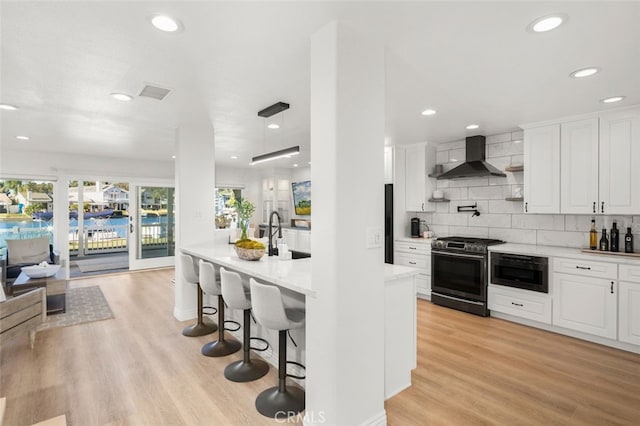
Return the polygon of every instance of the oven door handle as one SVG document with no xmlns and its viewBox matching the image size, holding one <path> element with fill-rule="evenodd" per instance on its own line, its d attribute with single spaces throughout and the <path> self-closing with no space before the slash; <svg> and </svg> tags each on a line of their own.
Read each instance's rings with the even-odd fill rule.
<svg viewBox="0 0 640 426">
<path fill-rule="evenodd" d="M 432 254 L 437 255 L 451 256 L 465 258 L 481 260 L 483 260 L 487 257 L 484 255 L 465 254 L 446 251 L 444 251 L 432 250 Z"/>
</svg>

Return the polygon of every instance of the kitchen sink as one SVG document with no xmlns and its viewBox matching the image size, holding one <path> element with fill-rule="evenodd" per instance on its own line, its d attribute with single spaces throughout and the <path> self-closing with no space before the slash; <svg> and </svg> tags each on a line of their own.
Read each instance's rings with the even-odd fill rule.
<svg viewBox="0 0 640 426">
<path fill-rule="evenodd" d="M 312 257 L 310 253 L 293 250 L 288 250 L 290 251 L 292 255 L 292 259 L 297 259 L 308 258 Z"/>
</svg>

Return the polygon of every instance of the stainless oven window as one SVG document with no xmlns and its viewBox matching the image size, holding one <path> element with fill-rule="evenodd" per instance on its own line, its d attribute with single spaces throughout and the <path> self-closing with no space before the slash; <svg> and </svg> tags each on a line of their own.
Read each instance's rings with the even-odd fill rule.
<svg viewBox="0 0 640 426">
<path fill-rule="evenodd" d="M 456 295 L 462 297 L 478 300 L 484 300 L 486 296 L 485 265 L 484 256 L 467 255 L 447 253 L 440 253 L 432 251 L 432 281 L 433 291 Z"/>
</svg>

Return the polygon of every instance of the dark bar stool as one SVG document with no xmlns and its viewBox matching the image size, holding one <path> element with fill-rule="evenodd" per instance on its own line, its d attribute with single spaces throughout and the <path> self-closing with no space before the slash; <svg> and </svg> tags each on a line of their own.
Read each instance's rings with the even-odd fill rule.
<svg viewBox="0 0 640 426">
<path fill-rule="evenodd" d="M 251 302 L 249 290 L 243 286 L 241 276 L 237 273 L 220 268 L 222 294 L 229 308 L 243 310 L 243 325 L 244 329 L 243 334 L 243 359 L 230 364 L 225 368 L 224 375 L 229 380 L 237 382 L 247 382 L 259 379 L 268 373 L 269 369 L 269 365 L 264 361 L 260 359 L 251 359 L 250 354 L 250 349 L 262 351 L 268 349 L 268 343 L 264 339 L 256 338 L 251 338 L 250 334 L 251 320 L 250 316 L 251 312 Z M 250 346 L 252 340 L 259 340 L 267 344 L 265 348 L 261 349 L 257 349 Z"/>
<path fill-rule="evenodd" d="M 192 257 L 189 255 L 181 253 L 180 258 L 183 279 L 187 282 L 197 286 L 197 323 L 183 329 L 182 334 L 189 337 L 195 337 L 210 334 L 217 330 L 217 325 L 212 322 L 207 318 L 204 318 L 203 311 L 203 293 L 199 284 L 199 280 Z"/>
<path fill-rule="evenodd" d="M 213 357 L 221 357 L 229 355 L 238 351 L 241 345 L 237 340 L 226 340 L 224 335 L 225 327 L 225 301 L 222 294 L 219 274 L 216 276 L 214 265 L 208 262 L 201 260 L 199 261 L 200 275 L 200 284 L 205 294 L 218 296 L 218 307 L 217 311 L 218 317 L 218 339 L 204 345 L 201 350 L 202 355 Z"/>
<path fill-rule="evenodd" d="M 250 282 L 251 296 L 254 313 L 258 322 L 266 328 L 279 331 L 279 370 L 278 374 L 279 380 L 278 386 L 270 388 L 260 393 L 255 402 L 256 408 L 262 415 L 273 418 L 285 418 L 299 413 L 305 409 L 305 391 L 297 386 L 287 386 L 285 378 L 292 377 L 304 380 L 303 376 L 288 375 L 286 371 L 287 364 L 293 364 L 305 368 L 301 364 L 287 360 L 287 335 L 289 330 L 303 327 L 305 320 L 305 312 L 297 309 L 285 309 L 280 290 L 277 286 L 260 284 L 251 277 Z"/>
</svg>

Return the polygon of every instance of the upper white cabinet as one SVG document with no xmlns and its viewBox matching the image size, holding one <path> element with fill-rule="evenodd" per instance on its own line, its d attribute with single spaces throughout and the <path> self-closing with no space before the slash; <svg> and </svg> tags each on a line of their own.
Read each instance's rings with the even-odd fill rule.
<svg viewBox="0 0 640 426">
<path fill-rule="evenodd" d="M 406 148 L 404 152 L 405 164 L 405 210 L 409 211 L 424 212 L 428 212 L 435 211 L 435 204 L 428 201 L 430 195 L 436 187 L 436 179 L 427 178 L 427 174 L 433 167 L 435 163 L 435 148 L 431 146 L 421 145 L 414 145 Z"/>
<path fill-rule="evenodd" d="M 561 124 L 561 213 L 596 213 L 597 208 L 599 187 L 598 180 L 599 145 L 598 124 L 598 118 L 583 120 Z"/>
<path fill-rule="evenodd" d="M 426 177 L 426 163 L 425 146 L 419 145 L 405 148 L 405 207 L 407 211 L 425 211 Z"/>
<path fill-rule="evenodd" d="M 526 213 L 557 213 L 560 209 L 560 124 L 555 124 L 546 126 L 526 129 L 524 135 L 524 208 Z"/>
<path fill-rule="evenodd" d="M 640 182 L 640 107 L 592 115 L 580 120 L 560 120 L 556 123 L 537 126 L 533 125 L 525 126 L 524 169 L 525 213 L 605 214 L 640 214 L 640 193 L 633 183 Z"/>
<path fill-rule="evenodd" d="M 637 186 L 640 181 L 640 109 L 633 109 L 600 116 L 600 151 L 599 174 L 599 190 L 600 212 L 607 214 L 640 214 L 640 191 Z"/>
<path fill-rule="evenodd" d="M 384 146 L 384 182 L 385 184 L 389 183 L 393 183 L 394 178 L 393 171 L 394 173 L 393 167 L 394 157 L 393 147 L 389 146 Z"/>
</svg>

